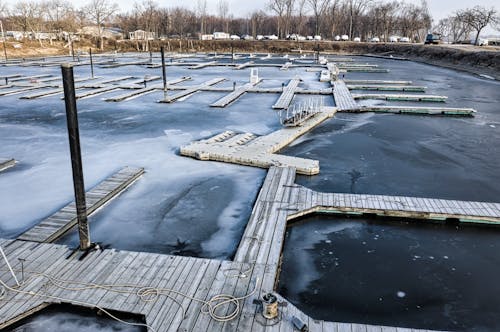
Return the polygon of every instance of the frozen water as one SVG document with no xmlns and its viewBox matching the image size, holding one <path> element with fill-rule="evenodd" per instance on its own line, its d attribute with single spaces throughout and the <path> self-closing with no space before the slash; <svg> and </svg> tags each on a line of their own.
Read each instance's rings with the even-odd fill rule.
<svg viewBox="0 0 500 332">
<path fill-rule="evenodd" d="M 155 103 L 164 97 L 161 90 L 129 101 L 116 103 L 104 102 L 103 99 L 122 94 L 127 91 L 114 91 L 99 96 L 78 101 L 80 132 L 86 188 L 89 189 L 124 166 L 144 167 L 147 173 L 123 194 L 91 217 L 91 239 L 116 248 L 208 257 L 229 258 L 233 255 L 251 211 L 253 202 L 265 175 L 265 170 L 213 162 L 202 162 L 177 155 L 179 147 L 193 141 L 227 130 L 266 134 L 280 127 L 278 116 L 271 108 L 279 94 L 246 94 L 226 109 L 212 109 L 208 105 L 226 94 L 215 92 L 199 92 L 182 101 L 171 104 Z M 19 95 L 1 97 L 0 114 L 0 155 L 14 158 L 19 161 L 18 165 L 0 176 L 0 237 L 13 237 L 27 229 L 73 200 L 73 192 L 64 106 L 60 95 L 31 100 L 18 100 Z M 233 81 L 240 85 L 249 81 L 250 68 L 239 70 L 223 67 L 210 67 L 200 70 L 190 70 L 185 67 L 167 67 L 168 80 L 190 75 L 191 79 L 178 85 L 191 85 L 200 84 L 216 77 L 228 78 L 221 86 L 232 86 Z M 262 85 L 277 87 L 298 74 L 306 81 L 317 81 L 317 77 L 301 68 L 283 72 L 276 68 L 260 68 L 259 75 L 265 79 Z M 161 75 L 161 68 L 150 69 L 140 66 L 112 68 L 100 68 L 96 65 L 95 74 L 105 79 L 129 75 L 138 77 Z M 19 73 L 29 75 L 48 73 L 59 76 L 59 67 L 4 67 L 1 74 Z M 74 245 L 78 244 L 76 233 L 72 231 L 59 242 Z M 75 76 L 89 77 L 89 66 L 75 67 Z M 148 82 L 148 86 L 162 82 Z"/>
</svg>

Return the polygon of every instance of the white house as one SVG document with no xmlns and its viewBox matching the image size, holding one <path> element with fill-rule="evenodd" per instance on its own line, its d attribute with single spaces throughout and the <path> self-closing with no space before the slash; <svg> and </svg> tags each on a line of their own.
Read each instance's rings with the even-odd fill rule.
<svg viewBox="0 0 500 332">
<path fill-rule="evenodd" d="M 213 35 L 213 39 L 218 40 L 223 40 L 230 39 L 230 34 L 223 32 L 214 32 Z"/>
<path fill-rule="evenodd" d="M 200 35 L 200 40 L 204 40 L 202 41 L 208 40 L 212 40 L 214 39 L 214 35 L 212 34 L 204 34 Z"/>
<path fill-rule="evenodd" d="M 129 32 L 129 39 L 132 40 L 154 40 L 155 38 L 155 33 L 153 32 L 147 32 L 143 30 L 135 30 L 137 31 Z"/>
</svg>

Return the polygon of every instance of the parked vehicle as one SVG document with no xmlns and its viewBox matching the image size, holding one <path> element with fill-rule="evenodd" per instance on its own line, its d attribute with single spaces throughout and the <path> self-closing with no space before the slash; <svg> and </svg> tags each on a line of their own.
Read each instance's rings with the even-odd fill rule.
<svg viewBox="0 0 500 332">
<path fill-rule="evenodd" d="M 479 38 L 477 42 L 477 46 L 485 46 L 489 45 L 489 43 L 488 39 L 480 38 Z M 474 44 L 475 43 L 475 39 L 472 39 L 471 42 L 471 44 Z"/>
<path fill-rule="evenodd" d="M 313 40 L 313 36 L 310 35 L 305 38 L 308 40 Z"/>
<path fill-rule="evenodd" d="M 249 35 L 243 35 L 241 38 L 241 39 L 246 40 L 252 40 L 254 39 L 253 36 Z"/>
<path fill-rule="evenodd" d="M 399 40 L 400 43 L 410 43 L 410 38 L 406 37 L 401 37 Z"/>
<path fill-rule="evenodd" d="M 334 39 L 336 41 L 340 41 L 340 39 L 341 39 L 339 35 L 336 35 Z"/>
<path fill-rule="evenodd" d="M 241 38 L 237 35 L 231 35 L 230 38 L 232 40 L 240 40 Z"/>
<path fill-rule="evenodd" d="M 341 38 L 342 41 L 348 41 L 349 40 L 349 36 L 347 35 L 342 35 Z"/>
<path fill-rule="evenodd" d="M 356 37 L 352 40 L 355 42 L 361 42 L 361 38 L 360 37 Z"/>
<path fill-rule="evenodd" d="M 258 40 L 263 40 L 264 38 L 264 36 L 262 35 L 257 35 L 256 38 Z"/>
<path fill-rule="evenodd" d="M 279 39 L 278 36 L 277 36 L 273 34 L 274 35 L 268 35 L 264 36 L 264 39 L 271 40 L 277 40 Z"/>
<path fill-rule="evenodd" d="M 399 41 L 400 37 L 398 36 L 390 36 L 388 40 L 388 42 L 395 43 Z"/>
<path fill-rule="evenodd" d="M 428 34 L 424 43 L 425 44 L 440 44 L 442 42 L 441 37 L 441 35 L 437 34 Z"/>
<path fill-rule="evenodd" d="M 319 41 L 323 40 L 321 39 L 323 38 L 319 35 L 315 35 L 314 38 L 314 40 Z"/>
<path fill-rule="evenodd" d="M 380 39 L 378 37 L 374 37 L 370 39 L 370 42 L 376 43 L 380 42 Z"/>
</svg>

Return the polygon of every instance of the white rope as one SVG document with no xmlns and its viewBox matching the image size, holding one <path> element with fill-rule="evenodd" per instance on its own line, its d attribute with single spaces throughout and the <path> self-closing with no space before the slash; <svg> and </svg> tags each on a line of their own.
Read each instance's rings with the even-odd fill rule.
<svg viewBox="0 0 500 332">
<path fill-rule="evenodd" d="M 71 280 L 59 279 L 48 274 L 44 273 L 24 271 L 28 274 L 33 274 L 24 281 L 20 287 L 25 286 L 30 280 L 40 277 L 47 279 L 51 284 L 60 289 L 71 291 L 82 291 L 90 289 L 103 289 L 111 292 L 129 294 L 135 294 L 142 302 L 150 302 L 155 301 L 161 294 L 174 301 L 178 305 L 182 312 L 182 319 L 185 319 L 186 311 L 182 304 L 174 296 L 180 296 L 202 304 L 200 311 L 205 314 L 208 314 L 213 319 L 220 322 L 226 322 L 234 319 L 241 313 L 241 306 L 240 302 L 253 295 L 257 290 L 259 279 L 257 277 L 254 289 L 249 293 L 241 297 L 237 297 L 227 294 L 218 294 L 207 300 L 195 298 L 187 294 L 173 289 L 165 288 L 146 287 L 130 284 L 101 284 L 89 283 Z M 153 332 L 157 332 L 153 327 L 147 324 L 127 322 L 115 316 L 105 309 L 90 302 L 72 300 L 40 292 L 26 291 L 8 285 L 0 279 L 0 301 L 13 301 L 9 299 L 5 299 L 5 294 L 10 291 L 15 293 L 55 300 L 60 302 L 64 302 L 76 304 L 88 307 L 94 307 L 103 312 L 116 321 L 129 325 L 146 327 Z M 226 271 L 223 272 L 226 277 L 232 277 L 245 278 L 253 269 L 253 263 L 249 269 L 236 275 L 226 275 Z M 221 314 L 217 313 L 218 309 L 231 305 L 234 307 L 225 314 Z M 77 285 L 73 287 L 69 285 Z"/>
</svg>

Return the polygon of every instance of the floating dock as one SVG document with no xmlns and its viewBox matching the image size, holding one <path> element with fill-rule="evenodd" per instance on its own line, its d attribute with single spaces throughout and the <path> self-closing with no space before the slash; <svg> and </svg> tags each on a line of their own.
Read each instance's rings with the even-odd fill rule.
<svg viewBox="0 0 500 332">
<path fill-rule="evenodd" d="M 301 80 L 301 79 L 297 77 L 291 80 L 290 80 L 288 84 L 287 85 L 283 87 L 282 93 L 280 97 L 276 103 L 271 107 L 274 109 L 284 109 L 288 108 L 294 96 L 298 89 L 298 85 L 300 84 Z"/>
<path fill-rule="evenodd" d="M 195 86 L 187 87 L 179 87 L 185 89 L 172 95 L 168 96 L 164 99 L 159 101 L 159 102 L 164 103 L 171 103 L 181 98 L 186 97 L 195 93 L 202 90 L 203 89 L 208 87 L 219 83 L 225 80 L 225 78 L 215 78 L 206 82 Z"/>
<path fill-rule="evenodd" d="M 87 213 L 89 215 L 120 194 L 139 178 L 144 173 L 144 169 L 140 168 L 134 168 L 126 167 L 106 179 L 91 190 L 86 193 Z M 76 207 L 74 201 L 54 214 L 39 223 L 18 237 L 19 240 L 38 242 L 52 242 L 56 240 L 77 224 Z"/>
<path fill-rule="evenodd" d="M 227 106 L 235 101 L 244 94 L 248 92 L 248 91 L 257 84 L 249 83 L 248 83 L 244 85 L 236 88 L 234 91 L 215 102 L 210 105 L 212 107 L 220 107 L 222 108 Z"/>
<path fill-rule="evenodd" d="M 421 86 L 401 85 L 347 85 L 348 90 L 357 90 L 380 91 L 393 91 L 414 92 L 425 92 L 426 88 L 426 87 Z"/>
<path fill-rule="evenodd" d="M 340 110 L 337 112 L 345 112 L 360 113 L 364 112 L 385 113 L 401 114 L 418 115 L 434 115 L 457 116 L 473 116 L 476 112 L 476 110 L 469 108 L 455 108 L 433 107 L 404 106 L 363 106 L 357 109 L 347 110 Z"/>
<path fill-rule="evenodd" d="M 0 158 L 0 172 L 1 172 L 15 166 L 16 162 L 16 160 L 12 158 Z"/>
<path fill-rule="evenodd" d="M 379 100 L 398 101 L 407 101 L 430 102 L 444 102 L 447 100 L 446 96 L 427 95 L 417 94 L 412 95 L 388 94 L 352 94 L 354 99 L 375 99 Z"/>
<path fill-rule="evenodd" d="M 222 133 L 211 138 L 194 142 L 186 146 L 180 148 L 181 155 L 195 158 L 201 160 L 205 160 L 218 161 L 256 167 L 267 168 L 278 165 L 283 166 L 293 166 L 299 174 L 313 175 L 319 173 L 319 161 L 276 154 L 275 153 L 283 148 L 324 121 L 334 116 L 337 108 L 327 107 L 323 107 L 321 111 L 305 121 L 300 126 L 294 127 L 287 127 L 271 133 L 267 135 L 258 137 L 250 133 L 239 134 L 229 131 Z"/>
<path fill-rule="evenodd" d="M 355 110 L 359 109 L 359 107 L 346 85 L 341 79 L 336 81 L 332 81 L 333 90 L 333 94 L 336 106 L 340 111 Z"/>
<path fill-rule="evenodd" d="M 233 261 L 134 252 L 110 249 L 90 251 L 84 258 L 64 245 L 0 239 L 1 245 L 18 275 L 21 267 L 19 259 L 23 259 L 25 282 L 19 287 L 11 287 L 16 283 L 6 269 L 4 261 L 0 262 L 2 270 L 0 279 L 7 287 L 2 300 L 4 304 L 0 308 L 0 328 L 4 328 L 54 303 L 66 303 L 85 307 L 139 314 L 143 316 L 150 331 L 262 331 L 294 331 L 292 320 L 295 316 L 308 326 L 308 331 L 330 331 L 391 332 L 395 331 L 416 332 L 425 330 L 405 329 L 383 326 L 331 322 L 316 320 L 308 316 L 280 295 L 275 293 L 279 301 L 279 319 L 267 321 L 262 316 L 262 305 L 258 302 L 263 295 L 274 290 L 278 282 L 280 257 L 287 224 L 299 211 L 293 208 L 307 208 L 318 203 L 320 198 L 323 205 L 325 197 L 295 184 L 295 169 L 287 167 L 271 167 L 260 191 Z M 211 315 L 206 313 L 208 304 L 215 310 Z M 225 299 L 226 305 L 214 307 Z M 216 320 L 214 313 L 224 317 Z M 218 300 L 220 294 L 227 294 Z"/>
</svg>

